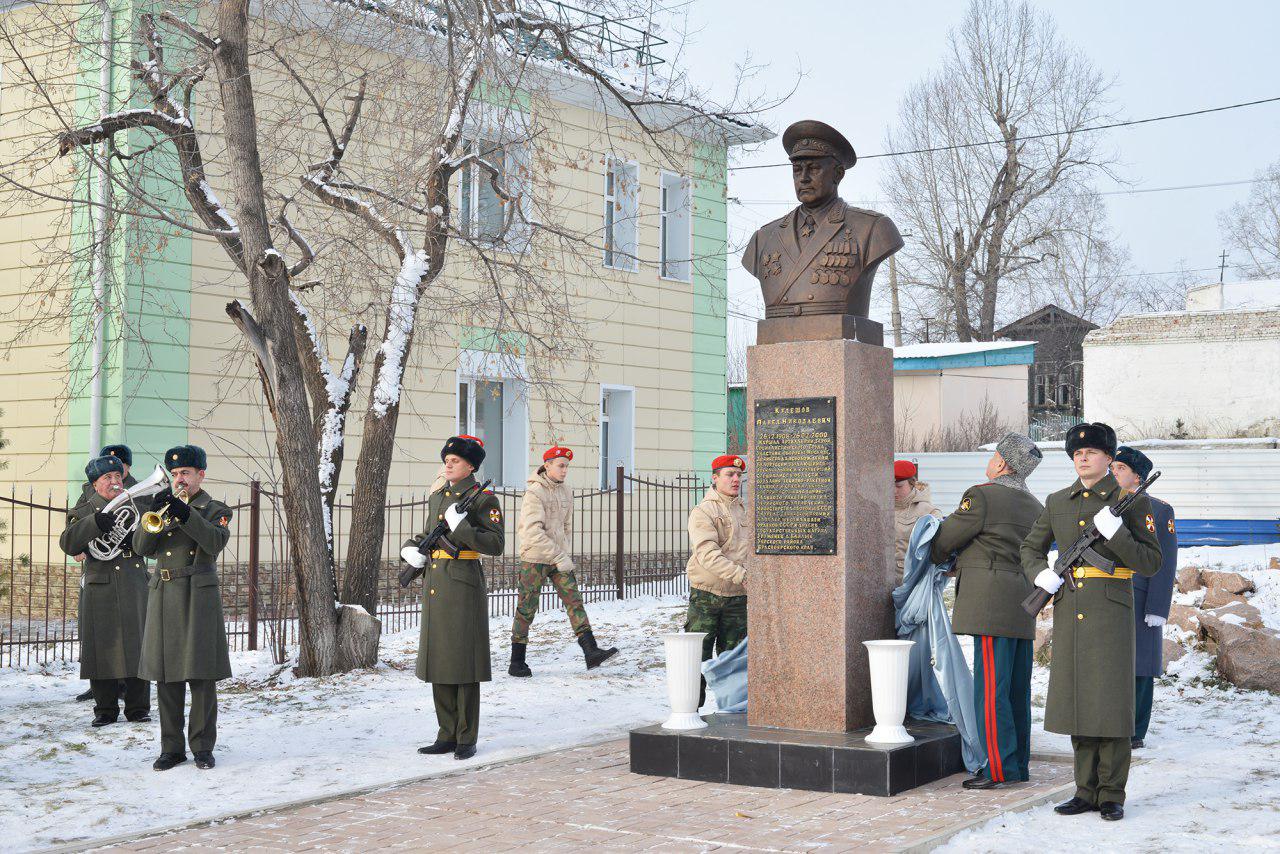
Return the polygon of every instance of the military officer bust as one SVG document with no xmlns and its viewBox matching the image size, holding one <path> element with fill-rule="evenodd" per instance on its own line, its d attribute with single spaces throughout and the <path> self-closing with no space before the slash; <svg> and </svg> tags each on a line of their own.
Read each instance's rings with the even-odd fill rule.
<svg viewBox="0 0 1280 854">
<path fill-rule="evenodd" d="M 857 159 L 852 145 L 835 129 L 817 120 L 802 120 L 785 129 L 782 141 L 791 162 L 794 187 L 800 206 L 755 232 L 744 251 L 741 264 L 760 281 L 767 316 L 758 326 L 757 343 L 774 343 L 778 341 L 850 337 L 881 344 L 880 325 L 868 320 L 872 284 L 878 265 L 904 245 L 894 222 L 885 215 L 847 205 L 838 195 L 838 184 Z"/>
</svg>

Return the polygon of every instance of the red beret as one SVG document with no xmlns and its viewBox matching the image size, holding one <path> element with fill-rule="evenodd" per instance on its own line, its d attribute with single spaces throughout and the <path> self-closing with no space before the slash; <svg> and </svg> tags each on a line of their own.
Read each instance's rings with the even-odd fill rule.
<svg viewBox="0 0 1280 854">
<path fill-rule="evenodd" d="M 543 453 L 543 457 L 544 463 L 559 457 L 563 457 L 570 462 L 573 458 L 573 454 L 572 450 L 566 447 L 557 446 L 553 446 Z"/>
<path fill-rule="evenodd" d="M 480 447 L 484 447 L 484 442 L 480 439 L 474 436 L 463 434 L 459 434 L 457 438 L 469 440 L 474 442 L 480 446 Z"/>
<path fill-rule="evenodd" d="M 918 468 L 916 464 L 907 460 L 897 460 L 894 464 L 894 477 L 895 481 L 902 480 L 918 476 Z"/>
<path fill-rule="evenodd" d="M 740 456 L 729 454 L 719 456 L 713 460 L 711 468 L 712 472 L 714 473 L 725 467 L 735 467 L 741 471 L 745 471 L 746 463 Z"/>
</svg>

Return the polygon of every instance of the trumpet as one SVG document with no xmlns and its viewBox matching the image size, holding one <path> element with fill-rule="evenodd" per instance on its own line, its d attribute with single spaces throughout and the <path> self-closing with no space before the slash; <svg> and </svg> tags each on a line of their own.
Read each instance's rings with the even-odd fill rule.
<svg viewBox="0 0 1280 854">
<path fill-rule="evenodd" d="M 168 511 L 171 505 L 167 504 L 158 511 L 149 511 L 141 515 L 140 525 L 146 532 L 154 534 L 164 530 L 170 518 Z M 180 487 L 173 492 L 177 498 L 185 502 L 188 498 L 186 490 Z"/>
</svg>

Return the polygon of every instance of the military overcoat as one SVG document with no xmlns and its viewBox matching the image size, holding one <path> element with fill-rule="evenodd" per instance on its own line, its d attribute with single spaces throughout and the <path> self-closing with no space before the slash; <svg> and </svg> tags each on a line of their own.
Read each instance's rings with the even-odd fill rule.
<svg viewBox="0 0 1280 854">
<path fill-rule="evenodd" d="M 160 682 L 224 679 L 232 676 L 216 566 L 217 557 L 229 541 L 232 510 L 202 490 L 189 501 L 191 512 L 186 522 L 178 523 L 171 515 L 163 529 L 153 535 L 139 528 L 135 534 L 135 548 L 140 553 L 157 561 L 150 580 L 140 677 Z"/>
<path fill-rule="evenodd" d="M 1044 728 L 1049 731 L 1081 737 L 1128 738 L 1134 734 L 1134 620 L 1132 580 L 1119 578 L 1079 578 L 1076 591 L 1064 584 L 1053 597 L 1052 659 Z M 1021 560 L 1027 576 L 1032 580 L 1048 566 L 1047 554 L 1054 542 L 1062 549 L 1071 546 L 1100 509 L 1115 505 L 1123 495 L 1114 477 L 1110 475 L 1086 489 L 1080 481 L 1049 496 L 1044 509 L 1021 546 Z M 1149 498 L 1141 495 L 1124 515 L 1124 524 L 1112 538 L 1097 546 L 1098 553 L 1138 575 L 1153 576 L 1161 566 L 1161 552 Z"/>
<path fill-rule="evenodd" d="M 964 494 L 957 510 L 944 519 L 933 541 L 930 555 L 935 563 L 943 563 L 956 552 L 956 595 L 952 618 L 953 633 L 1029 639 L 1035 638 L 1035 618 L 1024 611 L 1021 604 L 1033 588 L 1021 566 L 1020 550 L 1022 542 L 1043 510 L 1043 505 L 1029 492 L 999 483 L 988 483 L 969 488 Z"/>
<path fill-rule="evenodd" d="M 449 559 L 442 556 L 429 558 L 423 573 L 423 600 L 416 674 L 422 681 L 444 684 L 466 684 L 491 680 L 488 601 L 482 565 L 479 559 Z M 448 537 L 456 547 L 486 555 L 502 555 L 505 541 L 504 521 L 497 497 L 487 490 L 471 506 L 467 515 Z M 444 517 L 445 510 L 476 485 L 475 478 L 470 476 L 456 484 L 446 483 L 429 497 L 426 529 L 420 535 L 406 540 L 402 547 L 417 546 Z"/>
<path fill-rule="evenodd" d="M 1135 659 L 1136 677 L 1157 677 L 1164 673 L 1163 651 L 1163 627 L 1146 626 L 1145 618 L 1148 614 L 1168 618 L 1173 588 L 1176 580 L 1178 548 L 1174 510 L 1169 504 L 1153 496 L 1151 501 L 1162 558 L 1160 570 L 1150 578 L 1134 576 Z"/>
<path fill-rule="evenodd" d="M 132 551 L 132 541 L 127 539 L 119 555 L 109 560 L 98 560 L 88 553 L 89 544 L 105 534 L 95 521 L 95 514 L 104 508 L 108 501 L 92 491 L 68 515 L 68 522 L 60 538 L 60 546 L 67 555 L 87 554 L 81 565 L 82 585 L 78 628 L 81 640 L 80 678 L 104 680 L 138 677 L 146 609 L 148 576 L 145 561 Z"/>
</svg>

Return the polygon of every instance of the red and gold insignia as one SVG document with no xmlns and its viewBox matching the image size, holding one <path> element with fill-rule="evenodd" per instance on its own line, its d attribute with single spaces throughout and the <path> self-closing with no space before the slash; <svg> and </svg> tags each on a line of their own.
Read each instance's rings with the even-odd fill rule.
<svg viewBox="0 0 1280 854">
<path fill-rule="evenodd" d="M 1155 534 L 1156 527 L 1154 519 L 1152 515 L 1149 514 L 1145 516 L 1145 525 L 1148 531 Z"/>
<path fill-rule="evenodd" d="M 218 524 L 223 527 L 228 527 L 230 518 L 229 516 L 223 516 L 218 520 Z"/>
<path fill-rule="evenodd" d="M 962 501 L 959 507 L 960 511 L 966 511 L 970 509 L 972 505 L 971 499 L 966 497 Z"/>
<path fill-rule="evenodd" d="M 492 508 L 489 514 L 490 520 L 494 525 L 499 524 L 502 522 L 500 509 L 496 508 Z"/>
<path fill-rule="evenodd" d="M 1176 531 L 1174 519 L 1170 518 L 1167 523 L 1168 532 L 1175 535 Z"/>
</svg>

